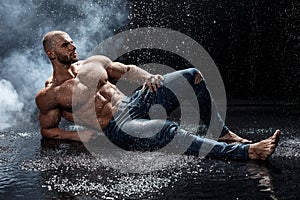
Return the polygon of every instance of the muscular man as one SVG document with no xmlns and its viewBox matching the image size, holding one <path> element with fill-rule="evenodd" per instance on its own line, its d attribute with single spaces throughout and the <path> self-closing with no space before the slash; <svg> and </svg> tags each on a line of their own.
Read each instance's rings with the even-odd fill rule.
<svg viewBox="0 0 300 200">
<path fill-rule="evenodd" d="M 208 152 L 208 156 L 230 158 L 243 160 L 252 159 L 267 159 L 274 151 L 280 135 L 279 129 L 270 137 L 257 143 L 251 144 L 244 144 L 249 141 L 238 136 L 228 129 L 219 115 L 211 98 L 201 73 L 195 69 L 190 69 L 174 72 L 163 76 L 151 74 L 134 65 L 127 65 L 117 62 L 113 62 L 105 56 L 93 56 L 83 61 L 79 61 L 73 41 L 67 33 L 60 31 L 51 31 L 44 36 L 43 41 L 44 48 L 53 66 L 53 73 L 46 82 L 45 87 L 36 95 L 36 102 L 39 112 L 40 129 L 43 136 L 49 138 L 74 140 L 86 142 L 95 138 L 95 132 L 101 130 L 113 143 L 126 150 L 154 150 L 163 147 L 170 142 L 176 135 L 183 140 L 190 138 L 190 145 L 184 153 L 190 155 L 198 155 L 202 145 L 211 145 L 212 149 Z M 239 142 L 243 144 L 229 144 L 202 138 L 182 130 L 176 122 L 158 119 L 150 119 L 149 112 L 152 105 L 159 104 L 165 108 L 168 114 L 175 110 L 181 103 L 166 85 L 178 84 L 178 77 L 184 77 L 193 88 L 199 104 L 201 120 L 207 125 L 214 123 L 222 127 L 220 140 L 229 140 Z M 112 82 L 121 78 L 145 84 L 142 89 L 135 92 L 129 97 L 125 96 Z M 86 130 L 78 131 L 69 131 L 59 128 L 59 124 L 62 117 L 86 127 Z M 154 136 L 150 134 L 157 126 L 162 126 Z M 127 133 L 135 133 L 135 137 Z"/>
</svg>

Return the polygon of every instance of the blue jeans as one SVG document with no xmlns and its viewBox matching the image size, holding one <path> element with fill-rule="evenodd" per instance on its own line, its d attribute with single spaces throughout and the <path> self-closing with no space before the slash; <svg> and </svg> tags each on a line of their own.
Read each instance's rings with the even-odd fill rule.
<svg viewBox="0 0 300 200">
<path fill-rule="evenodd" d="M 221 131 L 221 136 L 225 135 L 229 130 L 225 125 L 217 110 L 215 103 L 211 98 L 210 93 L 207 87 L 204 79 L 195 84 L 195 79 L 199 71 L 193 68 L 184 70 L 178 71 L 171 73 L 165 75 L 161 87 L 155 92 L 150 92 L 149 89 L 135 91 L 132 95 L 123 99 L 119 106 L 117 111 L 104 131 L 105 135 L 116 145 L 126 150 L 151 151 L 162 149 L 169 149 L 172 153 L 177 152 L 181 152 L 187 155 L 202 156 L 206 156 L 244 160 L 248 160 L 248 151 L 249 145 L 243 144 L 229 144 L 201 137 L 188 132 L 182 129 L 178 123 L 170 120 L 162 119 L 150 119 L 149 110 L 153 105 L 158 104 L 164 108 L 168 115 L 180 106 L 181 101 L 190 100 L 194 97 L 196 99 L 200 112 L 200 118 L 206 126 L 220 127 L 211 130 L 217 130 Z M 165 148 L 170 145 L 172 148 Z"/>
</svg>

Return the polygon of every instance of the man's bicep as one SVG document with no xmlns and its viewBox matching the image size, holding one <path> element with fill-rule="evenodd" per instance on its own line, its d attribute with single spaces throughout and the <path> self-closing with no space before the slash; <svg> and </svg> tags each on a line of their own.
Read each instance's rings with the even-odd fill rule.
<svg viewBox="0 0 300 200">
<path fill-rule="evenodd" d="M 39 114 L 39 118 L 40 126 L 41 130 L 53 128 L 58 128 L 60 120 L 61 120 L 61 115 L 59 109 L 55 109 L 46 113 L 40 112 Z"/>
<path fill-rule="evenodd" d="M 109 77 L 116 79 L 120 79 L 123 75 L 129 71 L 131 67 L 130 65 L 126 65 L 118 62 L 113 62 L 111 63 L 105 68 L 107 72 Z"/>
<path fill-rule="evenodd" d="M 67 131 L 58 127 L 61 117 L 60 112 L 57 108 L 57 110 L 52 110 L 46 113 L 41 113 L 39 114 L 40 124 L 41 133 L 43 136 L 44 137 L 54 139 L 66 139 L 80 141 L 80 139 L 76 131 Z"/>
<path fill-rule="evenodd" d="M 35 99 L 36 104 L 40 112 L 45 113 L 46 113 L 50 110 L 55 109 L 53 108 L 57 107 L 58 103 L 56 98 L 56 94 L 55 89 L 44 88 L 38 93 Z"/>
</svg>

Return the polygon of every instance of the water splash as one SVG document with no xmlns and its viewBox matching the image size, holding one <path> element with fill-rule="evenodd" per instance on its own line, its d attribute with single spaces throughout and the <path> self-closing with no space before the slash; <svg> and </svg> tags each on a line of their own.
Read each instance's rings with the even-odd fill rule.
<svg viewBox="0 0 300 200">
<path fill-rule="evenodd" d="M 180 156 L 153 153 L 131 152 L 131 156 L 124 154 L 121 160 L 114 160 L 104 156 L 95 158 L 90 155 L 83 153 L 76 155 L 71 155 L 66 153 L 63 148 L 54 150 L 46 151 L 43 157 L 23 162 L 21 168 L 28 171 L 40 171 L 43 178 L 42 187 L 50 191 L 62 192 L 69 193 L 74 195 L 93 196 L 104 198 L 144 198 L 149 195 L 159 193 L 163 188 L 167 188 L 179 179 L 182 174 L 182 170 L 187 167 L 189 162 L 194 162 L 193 158 Z M 141 173 L 128 173 L 128 169 L 121 169 L 129 166 L 140 169 L 134 169 Z M 147 169 L 150 166 L 151 170 Z"/>
</svg>

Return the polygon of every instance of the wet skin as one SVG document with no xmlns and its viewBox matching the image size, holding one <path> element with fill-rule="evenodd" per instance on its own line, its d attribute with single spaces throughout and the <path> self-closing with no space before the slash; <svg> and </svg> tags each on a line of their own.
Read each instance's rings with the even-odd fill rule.
<svg viewBox="0 0 300 200">
<path fill-rule="evenodd" d="M 36 97 L 36 103 L 39 109 L 39 117 L 41 132 L 43 136 L 49 138 L 74 140 L 86 142 L 95 137 L 95 132 L 101 130 L 105 129 L 117 108 L 120 101 L 125 95 L 113 84 L 108 80 L 117 80 L 121 78 L 138 82 L 149 88 L 151 92 L 155 92 L 160 86 L 160 82 L 164 78 L 160 75 L 154 75 L 149 73 L 134 65 L 126 65 L 117 62 L 113 62 L 108 58 L 104 56 L 93 56 L 83 61 L 79 61 L 76 51 L 76 47 L 68 34 L 63 32 L 52 37 L 50 47 L 44 47 L 53 67 L 53 73 L 48 79 L 45 84 L 46 87 L 39 92 Z M 249 149 L 249 158 L 265 160 L 273 153 L 277 144 L 280 133 L 279 129 L 270 138 L 254 144 L 250 144 Z M 74 121 L 76 117 L 76 123 L 84 126 L 90 129 L 82 131 L 69 131 L 59 128 L 59 124 L 62 117 L 70 121 Z M 221 140 L 227 141 L 244 142 L 252 142 L 241 138 L 232 132 L 228 132 Z M 201 81 L 203 75 L 199 74 L 195 79 L 195 83 Z"/>
<path fill-rule="evenodd" d="M 41 132 L 44 137 L 59 139 L 66 139 L 82 141 L 88 141 L 95 136 L 95 132 L 105 128 L 113 115 L 120 100 L 124 97 L 123 93 L 116 88 L 109 80 L 112 79 L 114 80 L 123 78 L 141 83 L 144 83 L 144 87 L 149 87 L 150 91 L 155 92 L 160 86 L 160 82 L 164 78 L 160 75 L 153 75 L 133 65 L 126 65 L 117 62 L 113 62 L 108 58 L 104 56 L 94 56 L 82 61 L 78 61 L 76 48 L 68 34 L 63 33 L 61 34 L 56 34 L 55 37 L 51 38 L 52 42 L 50 46 L 45 50 L 53 66 L 53 73 L 48 79 L 45 84 L 46 87 L 39 92 L 36 97 L 36 103 L 39 109 L 39 117 Z M 74 121 L 74 115 L 77 123 L 91 129 L 79 132 L 66 131 L 58 127 L 62 116 L 70 121 Z"/>
</svg>

